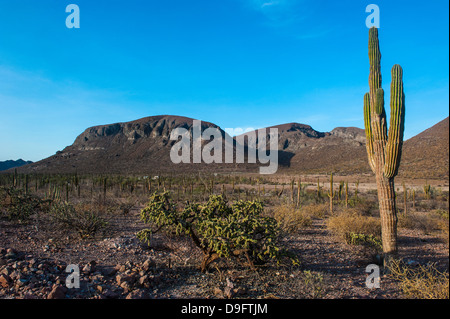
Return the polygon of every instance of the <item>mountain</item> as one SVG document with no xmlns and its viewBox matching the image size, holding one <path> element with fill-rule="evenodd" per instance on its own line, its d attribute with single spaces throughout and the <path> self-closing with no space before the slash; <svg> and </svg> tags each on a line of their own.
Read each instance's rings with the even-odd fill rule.
<svg viewBox="0 0 450 319">
<path fill-rule="evenodd" d="M 301 173 L 322 173 L 333 172 L 337 173 L 360 172 L 366 172 L 370 169 L 365 159 L 366 154 L 365 145 L 365 134 L 364 130 L 353 127 L 340 127 L 336 128 L 330 132 L 321 132 L 314 130 L 311 126 L 297 123 L 289 123 L 266 128 L 267 134 L 271 128 L 278 128 L 279 142 L 278 140 L 279 158 L 279 163 L 289 171 Z M 235 138 L 242 139 L 243 135 L 249 135 L 247 133 Z M 266 142 L 270 138 L 266 135 Z"/>
<path fill-rule="evenodd" d="M 329 132 L 319 132 L 307 125 L 296 123 L 290 123 L 269 127 L 278 129 L 279 137 L 278 145 L 280 152 L 280 165 L 288 172 L 305 174 L 312 173 L 324 174 L 332 172 L 342 174 L 373 174 L 368 164 L 365 143 L 365 133 L 363 129 L 352 127 L 338 127 Z M 406 178 L 443 179 L 449 179 L 449 117 L 439 123 L 408 140 L 404 142 L 401 161 L 399 169 L 398 176 Z"/>
<path fill-rule="evenodd" d="M 404 142 L 401 164 L 399 170 L 399 176 L 415 178 L 445 179 L 449 179 L 449 116 L 447 118 L 419 134 Z"/>
<path fill-rule="evenodd" d="M 173 164 L 170 158 L 170 150 L 177 141 L 170 139 L 170 133 L 177 128 L 183 128 L 192 132 L 194 119 L 185 117 L 165 115 L 142 118 L 135 121 L 90 127 L 77 137 L 74 143 L 50 157 L 22 168 L 21 172 L 31 173 L 35 172 L 44 173 L 56 172 L 61 173 L 91 173 L 95 174 L 108 173 L 133 174 L 168 172 L 181 172 L 186 173 L 202 171 L 212 171 L 217 172 L 237 168 L 241 171 L 246 171 L 253 165 L 243 165 L 239 167 L 234 164 L 215 164 L 205 165 L 192 163 L 192 154 L 190 164 Z M 201 127 L 202 131 L 208 128 L 217 128 L 223 139 L 227 133 L 214 124 L 202 121 Z"/>
<path fill-rule="evenodd" d="M 0 171 L 8 170 L 9 169 L 23 166 L 29 164 L 34 163 L 31 161 L 25 161 L 21 159 L 15 161 L 14 160 L 0 161 Z"/>
<path fill-rule="evenodd" d="M 17 171 L 25 173 L 91 173 L 95 174 L 108 173 L 129 174 L 190 173 L 209 172 L 207 173 L 258 172 L 259 166 L 267 166 L 260 163 L 249 164 L 247 156 L 244 163 L 218 164 L 192 163 L 192 153 L 190 164 L 173 164 L 170 158 L 170 152 L 176 141 L 170 139 L 170 133 L 175 129 L 180 127 L 192 133 L 194 119 L 180 116 L 161 115 L 143 118 L 135 121 L 96 126 L 87 129 L 77 137 L 74 143 L 46 159 L 20 167 Z M 278 155 L 279 161 L 278 172 L 292 174 L 328 173 L 347 174 L 372 174 L 367 161 L 364 130 L 356 127 L 338 127 L 329 132 L 318 132 L 308 125 L 296 123 L 289 123 L 266 128 L 266 141 L 269 146 L 269 128 L 278 128 Z M 401 163 L 398 176 L 411 178 L 448 179 L 449 173 L 449 118 L 446 119 L 414 137 L 404 142 Z M 233 141 L 233 158 L 235 163 L 237 147 L 242 141 L 246 155 L 249 147 L 248 139 L 243 137 L 257 132 L 248 132 L 233 139 L 215 124 L 202 121 L 202 131 L 208 128 L 218 129 L 222 138 L 226 137 Z M 222 159 L 226 152 L 222 143 Z M 202 145 L 206 145 L 210 141 L 203 141 Z"/>
</svg>

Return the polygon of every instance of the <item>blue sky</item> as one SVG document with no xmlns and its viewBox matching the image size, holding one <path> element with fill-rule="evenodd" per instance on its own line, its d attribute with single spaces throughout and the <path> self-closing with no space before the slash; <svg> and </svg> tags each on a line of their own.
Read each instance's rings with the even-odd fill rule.
<svg viewBox="0 0 450 319">
<path fill-rule="evenodd" d="M 77 135 L 90 126 L 128 121 L 147 116 L 166 114 L 187 116 L 215 123 L 223 128 L 258 128 L 290 122 L 305 123 L 320 131 L 329 131 L 338 126 L 363 127 L 362 103 L 364 94 L 368 89 L 369 68 L 367 50 L 368 30 L 365 24 L 367 4 L 375 3 L 381 8 L 381 22 L 379 34 L 382 56 L 383 85 L 388 95 L 391 65 L 398 63 L 403 66 L 406 101 L 405 137 L 410 138 L 448 116 L 449 90 L 449 4 L 447 0 L 420 1 L 354 0 L 189 0 L 140 1 L 136 0 L 20 0 L 0 0 L 0 160 L 15 159 L 40 160 L 73 143 Z M 65 27 L 66 5 L 76 3 L 80 7 L 81 29 L 69 29 Z"/>
</svg>

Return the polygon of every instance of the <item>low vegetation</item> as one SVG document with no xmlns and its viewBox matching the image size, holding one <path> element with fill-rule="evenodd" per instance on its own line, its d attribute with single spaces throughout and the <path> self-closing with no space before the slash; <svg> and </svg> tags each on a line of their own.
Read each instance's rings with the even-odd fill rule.
<svg viewBox="0 0 450 319">
<path fill-rule="evenodd" d="M 82 247 L 108 247 L 108 254 L 127 253 L 126 243 L 135 243 L 132 254 L 168 255 L 167 259 L 154 259 L 168 275 L 179 276 L 178 271 L 188 271 L 193 278 L 203 271 L 202 275 L 224 282 L 227 277 L 240 278 L 245 277 L 248 287 L 260 286 L 257 296 L 269 296 L 280 289 L 295 291 L 304 298 L 329 298 L 329 273 L 325 270 L 332 262 L 343 266 L 346 262 L 369 264 L 382 252 L 381 231 L 376 192 L 362 187 L 359 182 L 350 183 L 337 181 L 334 186 L 334 196 L 329 190 L 329 178 L 303 180 L 256 178 L 248 176 L 162 176 L 155 174 L 144 176 L 30 175 L 0 175 L 0 220 L 2 233 L 15 237 L 15 230 L 22 227 L 26 230 L 19 240 L 30 238 L 41 242 L 38 248 L 46 254 L 64 249 L 76 241 Z M 397 189 L 399 229 L 403 241 L 423 237 L 428 239 L 411 243 L 415 248 L 439 243 L 440 247 L 448 246 L 449 221 L 448 216 L 448 192 L 432 187 L 416 187 L 414 192 L 405 187 Z M 391 275 L 398 287 L 398 293 L 408 298 L 449 298 L 443 291 L 448 283 L 444 265 L 430 267 L 423 260 L 410 264 L 406 262 L 391 270 Z M 336 247 L 322 251 L 324 241 Z M 133 225 L 131 233 L 128 229 L 130 221 Z M 120 238 L 125 233 L 128 238 Z"/>
<path fill-rule="evenodd" d="M 312 219 L 309 212 L 303 208 L 297 209 L 294 205 L 286 205 L 286 204 L 275 207 L 271 209 L 271 213 L 275 219 L 279 224 L 282 230 L 287 233 L 294 233 L 299 230 L 303 228 L 308 227 L 312 225 Z"/>
<path fill-rule="evenodd" d="M 201 249 L 204 255 L 201 265 L 201 271 L 206 271 L 209 265 L 218 258 L 227 258 L 244 256 L 249 266 L 255 270 L 254 263 L 263 261 L 267 259 L 280 259 L 283 255 L 287 255 L 286 251 L 277 244 L 279 230 L 277 222 L 274 218 L 262 216 L 263 206 L 261 202 L 255 201 L 239 201 L 231 205 L 220 195 L 212 195 L 205 204 L 197 203 L 188 204 L 180 210 L 171 200 L 168 192 L 156 193 L 152 195 L 148 204 L 141 212 L 141 221 L 155 226 L 158 230 L 146 229 L 137 234 L 139 239 L 150 244 L 152 235 L 157 231 L 164 228 L 174 232 L 178 235 L 188 235 L 196 246 Z M 295 257 L 290 257 L 295 264 L 299 262 Z"/>
<path fill-rule="evenodd" d="M 5 216 L 11 221 L 22 223 L 27 221 L 31 216 L 40 210 L 47 210 L 50 201 L 40 199 L 38 196 L 32 195 L 22 189 L 17 189 L 13 187 L 0 187 L 0 213 Z"/>
<path fill-rule="evenodd" d="M 96 235 L 100 231 L 104 229 L 108 224 L 105 218 L 101 216 L 101 212 L 95 209 L 92 205 L 84 204 L 73 205 L 66 202 L 57 202 L 52 205 L 49 213 L 53 222 L 58 226 L 68 231 L 74 231 L 79 234 L 80 238 L 85 239 Z"/>
<path fill-rule="evenodd" d="M 374 217 L 364 216 L 353 211 L 342 211 L 339 215 L 330 217 L 328 220 L 327 225 L 328 229 L 338 237 L 350 244 L 357 244 L 363 242 L 375 242 L 381 238 L 381 227 L 379 219 Z"/>
<path fill-rule="evenodd" d="M 433 265 L 419 265 L 415 267 L 408 265 L 402 261 L 398 260 L 394 260 L 390 263 L 389 268 L 390 276 L 399 282 L 399 286 L 407 298 L 422 299 L 449 299 L 449 276 L 448 272 L 441 272 Z"/>
</svg>

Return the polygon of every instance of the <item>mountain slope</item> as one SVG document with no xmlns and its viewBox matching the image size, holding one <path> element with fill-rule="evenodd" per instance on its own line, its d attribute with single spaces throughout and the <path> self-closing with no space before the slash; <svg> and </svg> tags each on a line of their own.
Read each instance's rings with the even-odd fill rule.
<svg viewBox="0 0 450 319">
<path fill-rule="evenodd" d="M 170 158 L 170 149 L 177 141 L 170 140 L 170 132 L 177 128 L 184 128 L 191 132 L 194 119 L 176 116 L 163 115 L 144 118 L 130 122 L 96 126 L 87 129 L 77 137 L 74 143 L 56 154 L 48 158 L 24 167 L 21 171 L 30 173 L 34 172 L 83 173 L 118 173 L 122 174 L 170 172 L 181 172 L 185 173 L 208 170 L 217 172 L 236 166 L 232 164 L 213 164 L 209 165 L 193 164 L 191 159 L 191 164 L 173 164 Z M 218 128 L 223 137 L 226 133 L 214 124 L 202 121 L 202 131 L 207 128 Z M 247 166 L 241 165 L 240 170 L 247 171 Z"/>
<path fill-rule="evenodd" d="M 96 126 L 87 129 L 77 137 L 74 143 L 49 158 L 18 168 L 19 173 L 91 173 L 95 174 L 108 173 L 130 174 L 189 173 L 210 172 L 208 173 L 257 172 L 261 165 L 259 161 L 255 164 L 249 164 L 247 158 L 243 164 L 173 164 L 170 158 L 170 150 L 177 141 L 170 140 L 170 132 L 176 128 L 184 128 L 192 133 L 194 119 L 177 116 L 162 115 L 143 118 L 130 122 Z M 339 174 L 372 174 L 367 161 L 364 130 L 353 127 L 339 127 L 329 132 L 318 132 L 308 125 L 296 123 L 288 123 L 267 128 L 266 134 L 270 132 L 269 128 L 277 128 L 279 133 L 278 148 L 279 165 L 278 172 L 282 173 L 303 174 L 314 173 L 323 174 L 333 172 Z M 449 118 L 446 119 L 416 136 L 404 142 L 402 159 L 398 175 L 402 177 L 435 179 L 449 178 Z M 256 133 L 248 132 L 233 139 L 233 159 L 236 159 L 236 144 L 242 141 L 247 155 L 248 140 L 242 136 Z M 218 128 L 222 138 L 228 135 L 216 125 L 202 120 L 202 131 L 208 128 Z M 210 142 L 204 140 L 203 145 Z M 268 144 L 269 139 L 267 135 L 266 140 Z"/>
<path fill-rule="evenodd" d="M 337 173 L 358 172 L 366 172 L 370 169 L 364 160 L 365 152 L 365 135 L 364 130 L 352 127 L 343 128 L 343 127 L 336 128 L 330 132 L 321 132 L 314 130 L 311 126 L 297 123 L 290 123 L 270 127 L 265 131 L 268 133 L 270 128 L 277 128 L 279 137 L 278 148 L 280 152 L 280 164 L 290 171 L 298 173 L 322 173 L 333 172 Z M 236 138 L 238 139 L 249 133 L 246 133 Z M 268 134 L 265 140 L 269 141 Z"/>
<path fill-rule="evenodd" d="M 404 142 L 401 164 L 399 170 L 399 176 L 419 178 L 439 178 L 448 179 L 449 175 L 449 116 L 447 118 L 419 134 Z"/>
</svg>

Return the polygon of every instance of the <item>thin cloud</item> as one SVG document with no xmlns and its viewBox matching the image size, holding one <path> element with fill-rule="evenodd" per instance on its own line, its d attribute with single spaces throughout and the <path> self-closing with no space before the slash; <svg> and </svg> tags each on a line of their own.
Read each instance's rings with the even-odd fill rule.
<svg viewBox="0 0 450 319">
<path fill-rule="evenodd" d="M 293 36 L 299 40 L 305 40 L 319 38 L 326 36 L 333 30 L 330 28 L 326 28 L 317 23 L 317 21 L 307 21 L 313 15 L 316 6 L 307 3 L 303 0 L 275 0 L 271 1 L 265 0 L 241 0 L 241 2 L 251 10 L 259 12 L 265 19 L 264 24 L 270 28 Z"/>
<path fill-rule="evenodd" d="M 261 8 L 267 7 L 279 4 L 279 1 L 273 1 L 271 2 L 266 2 L 261 5 Z"/>
</svg>

